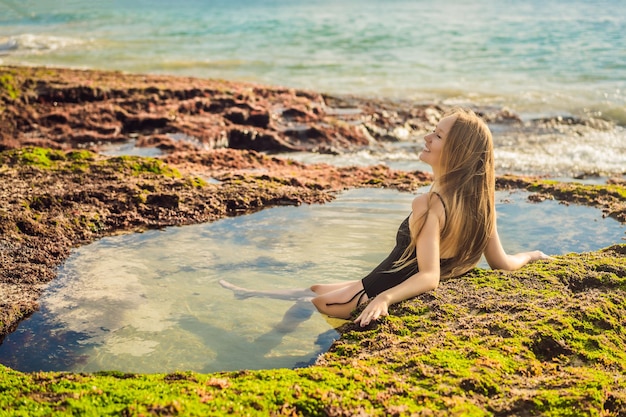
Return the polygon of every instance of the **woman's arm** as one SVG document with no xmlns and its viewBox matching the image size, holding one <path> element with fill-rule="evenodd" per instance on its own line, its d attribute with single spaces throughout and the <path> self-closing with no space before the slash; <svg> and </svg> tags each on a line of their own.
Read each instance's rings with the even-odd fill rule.
<svg viewBox="0 0 626 417">
<path fill-rule="evenodd" d="M 425 292 L 437 288 L 440 278 L 440 253 L 439 249 L 440 239 L 440 212 L 443 208 L 431 208 L 416 243 L 417 260 L 420 270 L 403 282 L 377 295 L 354 321 L 363 327 L 382 316 L 388 315 L 388 307 L 393 304 L 408 299 Z M 419 212 L 415 210 L 414 203 L 414 213 Z"/>
<path fill-rule="evenodd" d="M 494 225 L 493 231 L 488 241 L 487 246 L 484 252 L 485 258 L 492 269 L 510 270 L 508 271 L 516 270 L 527 264 L 527 263 L 543 259 L 552 259 L 551 257 L 540 251 L 535 251 L 523 252 L 515 254 L 507 254 L 503 248 L 497 231 L 497 226 Z"/>
</svg>

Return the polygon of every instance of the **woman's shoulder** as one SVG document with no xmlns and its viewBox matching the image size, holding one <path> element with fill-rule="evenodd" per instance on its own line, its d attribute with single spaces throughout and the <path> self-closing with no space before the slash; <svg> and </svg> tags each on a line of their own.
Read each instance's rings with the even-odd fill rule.
<svg viewBox="0 0 626 417">
<path fill-rule="evenodd" d="M 443 219 L 445 219 L 446 209 L 443 200 L 439 194 L 431 191 L 427 193 L 421 194 L 417 196 L 413 199 L 412 206 L 413 213 L 422 214 L 428 211 L 432 212 Z"/>
</svg>

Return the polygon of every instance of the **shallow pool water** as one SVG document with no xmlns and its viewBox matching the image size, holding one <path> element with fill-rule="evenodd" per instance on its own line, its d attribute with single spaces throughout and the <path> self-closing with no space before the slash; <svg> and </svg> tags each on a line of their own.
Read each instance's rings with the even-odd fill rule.
<svg viewBox="0 0 626 417">
<path fill-rule="evenodd" d="M 333 328 L 343 322 L 316 313 L 310 304 L 263 298 L 238 299 L 217 283 L 223 278 L 237 285 L 257 289 L 284 289 L 306 287 L 318 282 L 334 282 L 362 277 L 387 255 L 393 244 L 397 227 L 409 211 L 412 194 L 380 189 L 358 189 L 344 192 L 330 204 L 272 208 L 248 215 L 225 219 L 211 223 L 106 238 L 75 250 L 41 299 L 41 310 L 25 321 L 0 346 L 0 363 L 22 371 L 51 370 L 77 371 L 118 370 L 129 372 L 168 372 L 179 370 L 210 372 L 223 370 L 295 367 L 309 364 L 339 336 Z M 598 209 L 549 201 L 530 204 L 525 191 L 497 193 L 499 229 L 505 248 L 511 252 L 538 248 L 549 254 L 590 251 L 624 241 L 626 227 L 611 219 L 604 219 Z"/>
</svg>

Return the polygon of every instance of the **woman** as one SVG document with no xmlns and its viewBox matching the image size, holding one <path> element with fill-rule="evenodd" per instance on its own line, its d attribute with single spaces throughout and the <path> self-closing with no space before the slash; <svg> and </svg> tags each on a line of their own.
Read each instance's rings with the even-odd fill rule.
<svg viewBox="0 0 626 417">
<path fill-rule="evenodd" d="M 510 255 L 503 250 L 497 231 L 495 207 L 495 178 L 492 135 L 486 124 L 472 111 L 455 109 L 440 120 L 434 131 L 425 136 L 425 148 L 418 157 L 433 168 L 433 182 L 430 192 L 416 197 L 412 203 L 412 212 L 399 227 L 395 247 L 389 256 L 367 276 L 360 280 L 328 284 L 317 284 L 306 290 L 278 292 L 249 291 L 221 281 L 222 285 L 233 290 L 241 296 L 265 296 L 300 299 L 309 298 L 319 311 L 330 316 L 348 319 L 355 308 L 362 303 L 370 302 L 353 322 L 365 326 L 388 313 L 389 306 L 436 288 L 441 280 L 462 275 L 475 267 L 483 254 L 493 269 L 513 270 L 518 269 L 530 262 L 550 258 L 538 250 Z"/>
</svg>

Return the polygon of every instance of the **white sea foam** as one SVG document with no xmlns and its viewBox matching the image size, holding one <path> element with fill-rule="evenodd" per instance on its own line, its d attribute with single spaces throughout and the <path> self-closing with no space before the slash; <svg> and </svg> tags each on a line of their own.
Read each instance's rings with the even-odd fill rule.
<svg viewBox="0 0 626 417">
<path fill-rule="evenodd" d="M 583 127 L 569 127 L 563 130 L 537 131 L 528 131 L 506 132 L 494 138 L 497 169 L 505 171 L 518 174 L 533 174 L 559 176 L 573 176 L 583 173 L 598 173 L 602 175 L 623 175 L 626 171 L 626 130 L 618 126 L 607 130 L 596 130 Z"/>
<path fill-rule="evenodd" d="M 513 132 L 494 132 L 494 138 L 496 173 L 501 174 L 534 175 L 545 175 L 555 177 L 569 178 L 583 174 L 595 173 L 604 176 L 622 176 L 626 171 L 626 129 L 618 126 L 606 131 L 586 129 L 582 132 L 572 128 L 570 132 L 547 132 L 520 130 Z M 419 160 L 419 154 L 423 146 L 423 142 L 399 143 L 386 144 L 385 150 L 368 149 L 336 155 L 305 153 L 279 155 L 305 163 L 326 163 L 338 166 L 365 166 L 383 164 L 395 169 L 410 171 L 418 170 L 431 171 L 430 167 Z"/>
<path fill-rule="evenodd" d="M 25 55 L 36 54 L 42 54 L 85 45 L 88 41 L 76 38 L 47 35 L 31 34 L 26 33 L 24 34 L 16 35 L 6 38 L 0 40 L 0 53 L 9 54 Z"/>
<path fill-rule="evenodd" d="M 8 39 L 6 40 L 0 40 L 0 54 L 5 54 L 18 48 L 17 41 L 14 39 Z"/>
</svg>

